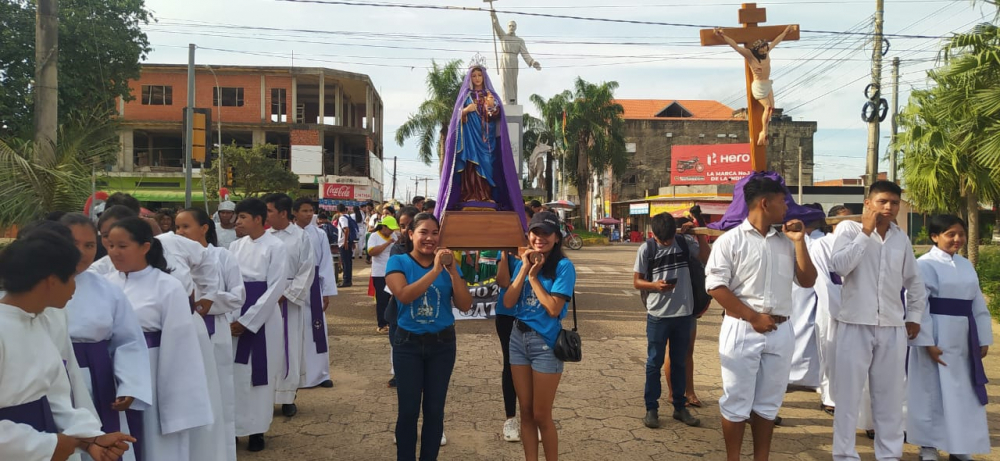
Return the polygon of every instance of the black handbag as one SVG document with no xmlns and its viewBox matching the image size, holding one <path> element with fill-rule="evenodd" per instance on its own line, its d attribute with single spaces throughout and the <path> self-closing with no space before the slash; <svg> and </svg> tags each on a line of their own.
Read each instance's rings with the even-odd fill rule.
<svg viewBox="0 0 1000 461">
<path fill-rule="evenodd" d="M 572 330 L 562 329 L 558 334 L 553 351 L 555 356 L 560 360 L 566 362 L 580 362 L 582 359 L 582 348 L 580 335 L 577 332 L 577 320 L 575 292 L 572 300 L 573 306 L 573 326 Z"/>
</svg>

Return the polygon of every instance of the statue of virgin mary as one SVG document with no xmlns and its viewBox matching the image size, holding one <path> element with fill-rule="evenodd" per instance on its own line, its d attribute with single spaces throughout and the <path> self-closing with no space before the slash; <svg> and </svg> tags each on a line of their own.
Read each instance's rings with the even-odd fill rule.
<svg viewBox="0 0 1000 461">
<path fill-rule="evenodd" d="M 473 61 L 461 86 L 449 126 L 442 166 L 442 178 L 439 189 L 435 215 L 440 218 L 444 211 L 477 210 L 516 211 L 520 217 L 522 227 L 526 230 L 526 219 L 523 212 L 523 202 L 509 137 L 503 104 L 494 89 L 487 74 L 483 59 L 479 57 Z"/>
</svg>

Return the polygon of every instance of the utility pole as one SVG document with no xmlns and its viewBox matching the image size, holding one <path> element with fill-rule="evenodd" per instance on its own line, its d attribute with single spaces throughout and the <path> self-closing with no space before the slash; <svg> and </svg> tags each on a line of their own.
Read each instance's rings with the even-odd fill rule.
<svg viewBox="0 0 1000 461">
<path fill-rule="evenodd" d="M 37 0 L 36 12 L 35 60 L 34 105 L 34 137 L 35 157 L 42 165 L 51 166 L 55 164 L 55 147 L 57 140 L 58 114 L 58 74 L 57 70 L 58 58 L 58 0 Z"/>
<path fill-rule="evenodd" d="M 873 106 L 874 120 L 869 122 L 866 174 L 868 187 L 874 183 L 878 176 L 878 151 L 880 128 L 880 122 L 878 114 L 880 107 L 879 102 L 881 98 L 881 79 L 883 43 L 884 5 L 884 0 L 876 0 L 876 8 L 874 28 L 872 64 L 872 95 L 869 101 Z"/>
<path fill-rule="evenodd" d="M 895 146 L 898 129 L 898 123 L 897 119 L 899 110 L 899 71 L 900 61 L 899 57 L 894 57 L 892 61 L 892 75 L 893 83 L 892 98 L 893 110 L 891 120 L 891 129 L 892 131 L 890 145 L 890 158 L 889 180 L 893 182 L 897 182 L 898 170 L 898 151 Z"/>
<path fill-rule="evenodd" d="M 798 187 L 798 198 L 797 203 L 801 205 L 803 201 L 803 155 L 802 148 L 800 145 L 798 148 L 798 179 L 797 183 Z"/>
<path fill-rule="evenodd" d="M 185 110 L 185 147 L 184 151 L 185 173 L 185 207 L 190 209 L 192 200 L 192 164 L 193 142 L 193 119 L 195 99 L 195 52 L 196 46 L 193 44 L 189 44 L 189 59 L 187 71 L 187 106 Z M 221 99 L 219 103 L 221 106 Z"/>
<path fill-rule="evenodd" d="M 418 193 L 419 195 L 419 183 L 420 179 L 418 177 L 414 177 L 414 182 L 415 180 L 414 187 L 414 191 L 413 195 L 416 196 Z"/>
<path fill-rule="evenodd" d="M 392 179 L 392 189 L 391 198 L 394 199 L 397 197 L 395 195 L 396 191 L 397 168 L 397 163 L 398 157 L 394 155 L 394 161 Z"/>
</svg>

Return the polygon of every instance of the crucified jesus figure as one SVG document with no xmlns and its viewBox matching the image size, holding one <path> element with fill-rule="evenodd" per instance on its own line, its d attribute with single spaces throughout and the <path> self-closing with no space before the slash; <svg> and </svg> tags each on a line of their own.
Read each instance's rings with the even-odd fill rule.
<svg viewBox="0 0 1000 461">
<path fill-rule="evenodd" d="M 769 122 L 773 113 L 774 105 L 774 97 L 772 89 L 772 80 L 770 80 L 771 66 L 769 51 L 773 50 L 784 38 L 787 33 L 796 29 L 796 25 L 790 25 L 770 43 L 764 40 L 756 40 L 749 47 L 740 45 L 731 38 L 727 36 L 721 28 L 714 28 L 715 34 L 726 41 L 730 46 L 744 57 L 753 75 L 752 90 L 753 97 L 763 106 L 762 123 L 762 128 L 757 140 L 757 145 L 766 145 Z"/>
</svg>

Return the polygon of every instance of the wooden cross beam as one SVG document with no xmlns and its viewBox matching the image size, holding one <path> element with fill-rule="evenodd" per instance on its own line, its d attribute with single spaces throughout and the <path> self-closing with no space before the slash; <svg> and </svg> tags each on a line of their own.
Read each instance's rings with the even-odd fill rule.
<svg viewBox="0 0 1000 461">
<path fill-rule="evenodd" d="M 771 42 L 786 29 L 787 25 L 773 26 L 757 26 L 766 21 L 766 8 L 757 8 L 755 3 L 744 3 L 739 11 L 739 22 L 744 26 L 740 28 L 723 28 L 724 33 L 736 42 L 745 46 L 751 44 L 755 41 L 761 39 Z M 766 146 L 757 145 L 756 141 L 762 128 L 761 118 L 763 113 L 763 106 L 753 97 L 751 87 L 754 78 L 749 66 L 745 65 L 747 100 L 747 116 L 749 124 L 752 167 L 754 171 L 767 171 Z M 701 46 L 714 46 L 727 44 L 723 39 L 715 35 L 713 29 L 701 29 L 700 34 Z M 798 40 L 800 36 L 798 28 L 785 34 L 784 41 Z"/>
</svg>

